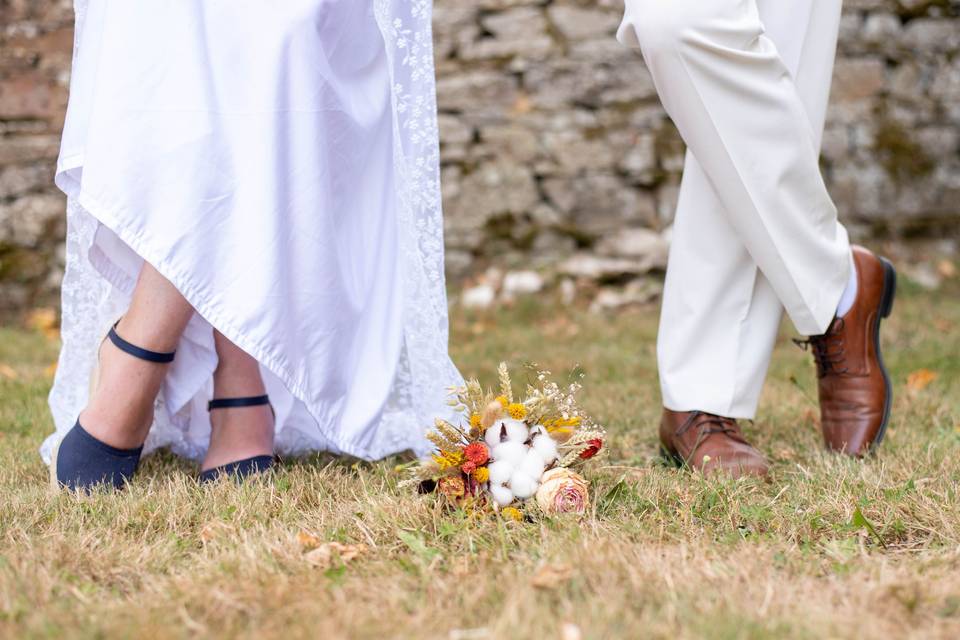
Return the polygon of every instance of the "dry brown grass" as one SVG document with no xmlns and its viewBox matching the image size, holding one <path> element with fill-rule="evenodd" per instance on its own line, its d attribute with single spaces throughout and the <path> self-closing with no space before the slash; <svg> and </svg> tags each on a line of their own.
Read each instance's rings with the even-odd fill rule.
<svg viewBox="0 0 960 640">
<path fill-rule="evenodd" d="M 463 371 L 493 381 L 498 360 L 535 360 L 559 373 L 579 363 L 587 375 L 584 404 L 608 424 L 614 442 L 594 485 L 596 505 L 586 520 L 557 519 L 528 524 L 473 520 L 461 513 L 444 513 L 427 500 L 397 488 L 396 459 L 372 465 L 322 456 L 288 463 L 268 482 L 200 489 L 192 480 L 190 466 L 165 454 L 149 458 L 135 485 L 123 493 L 82 498 L 47 492 L 46 471 L 34 453 L 49 424 L 44 402 L 55 345 L 36 333 L 0 329 L 0 413 L 0 637 L 247 637 L 560 638 L 565 624 L 578 626 L 584 638 L 960 637 L 960 511 L 958 505 L 960 425 L 960 306 L 955 295 L 906 292 L 885 332 L 897 390 L 894 422 L 880 457 L 862 463 L 840 459 L 821 451 L 816 430 L 811 363 L 786 340 L 779 346 L 759 421 L 747 430 L 775 462 L 772 482 L 709 480 L 662 466 L 657 457 L 654 426 L 659 411 L 653 350 L 655 309 L 602 319 L 577 311 L 558 316 L 551 299 L 484 315 L 455 314 L 453 350 Z M 331 541 L 362 546 L 360 555 L 349 562 L 312 562 L 311 548 Z"/>
</svg>

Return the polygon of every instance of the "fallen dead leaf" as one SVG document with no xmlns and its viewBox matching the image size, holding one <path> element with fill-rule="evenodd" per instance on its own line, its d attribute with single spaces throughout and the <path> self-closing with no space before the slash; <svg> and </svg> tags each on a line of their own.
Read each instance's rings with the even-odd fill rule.
<svg viewBox="0 0 960 640">
<path fill-rule="evenodd" d="M 322 544 L 313 550 L 308 552 L 303 556 L 307 563 L 315 567 L 322 569 L 326 569 L 333 565 L 336 560 L 345 564 L 355 559 L 366 552 L 368 548 L 365 544 L 344 544 L 336 542 L 329 542 Z"/>
<path fill-rule="evenodd" d="M 311 550 L 319 547 L 322 543 L 321 539 L 314 535 L 303 531 L 297 532 L 297 541 L 300 547 L 305 550 Z"/>
<path fill-rule="evenodd" d="M 536 588 L 541 589 L 553 589 L 557 588 L 572 578 L 573 574 L 573 569 L 569 565 L 559 564 L 554 565 L 548 564 L 540 567 L 536 572 L 531 579 L 531 585 Z"/>
<path fill-rule="evenodd" d="M 793 461 L 797 456 L 796 452 L 793 448 L 786 446 L 788 447 L 782 447 L 777 450 L 775 454 L 775 457 L 780 460 Z"/>
<path fill-rule="evenodd" d="M 214 540 L 221 534 L 230 529 L 230 528 L 226 523 L 218 521 L 206 523 L 199 531 L 199 537 L 203 543 L 208 543 Z"/>
<path fill-rule="evenodd" d="M 59 327 L 58 315 L 55 309 L 51 308 L 38 308 L 29 312 L 26 318 L 26 325 L 28 329 L 39 332 L 50 338 L 57 338 Z"/>
<path fill-rule="evenodd" d="M 925 388 L 938 377 L 937 373 L 928 369 L 919 369 L 909 374 L 907 380 L 907 388 L 913 392 L 919 392 Z"/>
<path fill-rule="evenodd" d="M 948 259 L 943 259 L 937 263 L 937 270 L 942 277 L 947 278 L 954 278 L 957 274 L 957 268 L 954 262 Z"/>
<path fill-rule="evenodd" d="M 10 380 L 15 380 L 19 378 L 18 372 L 12 367 L 6 364 L 0 363 L 0 377 Z"/>
</svg>

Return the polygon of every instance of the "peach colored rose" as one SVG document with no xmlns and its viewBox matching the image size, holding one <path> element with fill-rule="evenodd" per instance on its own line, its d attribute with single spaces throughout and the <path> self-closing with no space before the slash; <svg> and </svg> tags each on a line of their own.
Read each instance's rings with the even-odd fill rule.
<svg viewBox="0 0 960 640">
<path fill-rule="evenodd" d="M 589 498 L 588 483 L 583 477 L 567 468 L 559 467 L 546 471 L 541 478 L 541 483 L 536 495 L 536 501 L 543 512 L 548 514 L 571 513 L 584 513 L 589 507 Z"/>
</svg>

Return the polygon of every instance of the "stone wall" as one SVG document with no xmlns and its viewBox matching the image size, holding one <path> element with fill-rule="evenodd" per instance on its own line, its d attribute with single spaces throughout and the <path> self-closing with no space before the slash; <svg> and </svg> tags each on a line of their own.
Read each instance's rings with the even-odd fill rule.
<svg viewBox="0 0 960 640">
<path fill-rule="evenodd" d="M 649 75 L 637 54 L 618 45 L 613 37 L 623 7 L 620 0 L 436 0 L 435 25 L 449 273 L 456 278 L 492 265 L 566 271 L 574 275 L 628 275 L 661 265 L 664 245 L 659 233 L 669 228 L 682 166 L 683 145 L 658 103 Z M 956 236 L 960 212 L 960 0 L 846 0 L 830 117 L 824 141 L 823 167 L 832 193 L 855 236 Z M 62 266 L 63 200 L 51 183 L 67 92 L 72 16 L 70 0 L 0 0 L 0 312 L 54 301 Z"/>
<path fill-rule="evenodd" d="M 62 241 L 64 230 L 64 200 L 52 183 L 66 101 L 72 43 L 72 4 L 67 0 L 0 0 L 0 313 L 54 301 L 62 267 Z"/>
<path fill-rule="evenodd" d="M 617 258 L 632 258 L 639 246 L 620 237 L 625 228 L 667 229 L 674 211 L 683 160 L 684 146 L 658 103 L 652 81 L 637 52 L 619 46 L 613 37 L 622 13 L 622 0 L 579 1 L 575 0 L 437 0 L 435 18 L 450 271 L 455 274 L 474 268 L 478 261 L 512 266 L 553 264 L 558 256 L 583 249 Z M 960 2 L 944 0 L 846 0 L 830 112 L 823 145 L 823 168 L 832 193 L 854 236 L 955 233 L 960 217 Z M 647 234 L 633 234 L 645 246 L 656 247 Z"/>
</svg>

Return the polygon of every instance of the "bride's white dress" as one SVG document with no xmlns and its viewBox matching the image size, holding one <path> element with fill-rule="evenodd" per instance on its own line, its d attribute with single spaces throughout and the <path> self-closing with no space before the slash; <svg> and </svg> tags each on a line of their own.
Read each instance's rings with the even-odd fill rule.
<svg viewBox="0 0 960 640">
<path fill-rule="evenodd" d="M 438 148 L 429 0 L 207 0 L 200 2 L 78 0 L 76 45 L 70 99 L 56 181 L 68 196 L 67 266 L 63 284 L 63 346 L 50 402 L 57 430 L 41 447 L 46 461 L 56 440 L 68 431 L 86 402 L 89 372 L 105 330 L 125 309 L 144 259 L 171 281 L 196 309 L 161 394 L 146 450 L 164 447 L 194 459 L 203 455 L 210 435 L 206 404 L 212 393 L 214 327 L 259 360 L 277 415 L 277 448 L 281 454 L 325 450 L 373 459 L 404 450 L 427 451 L 424 433 L 435 417 L 448 414 L 447 388 L 462 381 L 447 354 L 447 306 L 444 285 Z"/>
</svg>

